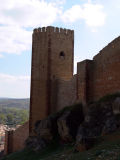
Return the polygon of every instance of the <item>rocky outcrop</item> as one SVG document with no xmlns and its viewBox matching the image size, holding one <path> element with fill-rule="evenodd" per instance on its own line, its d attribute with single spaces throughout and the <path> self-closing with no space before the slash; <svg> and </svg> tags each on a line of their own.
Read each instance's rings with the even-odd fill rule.
<svg viewBox="0 0 120 160">
<path fill-rule="evenodd" d="M 35 137 L 31 137 L 28 139 L 26 144 L 32 148 L 36 151 L 40 150 L 45 147 L 57 138 L 57 142 L 69 143 L 74 141 L 75 143 L 75 147 L 77 151 L 83 151 L 88 149 L 92 147 L 96 142 L 98 138 L 99 137 L 110 133 L 116 131 L 119 127 L 120 129 L 120 96 L 109 99 L 100 101 L 99 101 L 89 105 L 84 106 L 86 108 L 87 108 L 85 112 L 83 112 L 83 106 L 82 104 L 77 104 L 73 106 L 64 108 L 63 110 L 55 114 L 50 116 L 47 118 L 37 122 L 35 126 L 35 132 L 36 136 Z"/>
<path fill-rule="evenodd" d="M 113 113 L 116 114 L 120 114 L 120 97 L 117 97 L 114 101 L 112 106 L 113 110 Z"/>
<path fill-rule="evenodd" d="M 35 136 L 33 137 L 29 137 L 26 141 L 26 146 L 29 148 L 31 148 L 35 151 L 39 151 L 47 146 L 47 142 L 46 144 L 45 140 L 41 139 L 40 137 Z"/>
<path fill-rule="evenodd" d="M 83 108 L 82 104 L 77 104 L 73 106 L 70 110 L 63 112 L 63 113 L 57 121 L 58 127 L 58 132 L 62 141 L 66 142 L 70 142 L 74 140 L 76 137 L 77 131 L 79 126 L 84 120 Z"/>
<path fill-rule="evenodd" d="M 88 112 L 85 117 L 85 121 L 81 124 L 78 130 L 78 132 L 76 138 L 76 146 L 78 149 L 79 150 L 84 146 L 85 149 L 89 149 L 95 142 L 96 138 L 97 138 L 102 135 L 107 134 L 108 134 L 115 131 L 117 128 L 117 123 L 116 118 L 113 112 L 112 106 L 113 104 L 108 102 L 104 102 L 102 103 L 95 103 L 89 106 L 88 111 Z"/>
<path fill-rule="evenodd" d="M 36 133 L 38 137 L 40 137 L 46 141 L 47 142 L 51 141 L 56 135 L 57 133 L 57 116 L 51 116 L 47 118 L 37 122 L 35 126 L 35 133 Z"/>
</svg>

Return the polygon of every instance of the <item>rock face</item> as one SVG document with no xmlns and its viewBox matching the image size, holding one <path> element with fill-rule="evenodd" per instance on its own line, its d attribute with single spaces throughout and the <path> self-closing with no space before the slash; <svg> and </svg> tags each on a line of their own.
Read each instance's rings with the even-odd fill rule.
<svg viewBox="0 0 120 160">
<path fill-rule="evenodd" d="M 117 97 L 113 103 L 113 110 L 114 114 L 120 114 L 120 97 Z"/>
<path fill-rule="evenodd" d="M 75 139 L 79 125 L 84 121 L 84 116 L 83 111 L 82 104 L 78 104 L 74 106 L 71 110 L 64 112 L 58 120 L 57 122 L 58 126 L 58 132 L 60 136 L 61 139 L 65 142 L 70 142 L 74 139 Z"/>
<path fill-rule="evenodd" d="M 35 132 L 37 135 L 39 137 L 43 139 L 47 142 L 49 143 L 57 134 L 58 132 L 57 122 L 58 116 L 56 113 L 56 116 L 50 116 L 47 118 L 37 122 L 35 126 Z"/>
<path fill-rule="evenodd" d="M 76 138 L 76 145 L 79 149 L 83 144 L 84 148 L 88 149 L 93 145 L 96 138 L 96 137 L 101 136 L 101 135 L 110 133 L 116 130 L 117 128 L 117 122 L 114 114 L 113 113 L 112 107 L 112 103 L 106 102 L 104 103 L 96 103 L 92 105 L 89 106 L 88 111 L 88 112 L 85 117 L 85 121 L 81 124 L 78 130 L 78 132 Z"/>
<path fill-rule="evenodd" d="M 47 144 L 44 140 L 39 137 L 35 137 L 37 136 L 33 137 L 29 137 L 26 141 L 26 146 L 33 149 L 35 151 L 39 151 L 47 146 Z"/>
<path fill-rule="evenodd" d="M 61 138 L 64 142 L 71 142 L 72 140 L 72 136 L 70 134 L 70 130 L 68 126 L 67 125 L 67 121 L 66 120 L 70 113 L 70 111 L 69 111 L 65 113 L 58 119 L 57 123 L 58 125 L 58 131 Z"/>
<path fill-rule="evenodd" d="M 40 150 L 45 147 L 49 144 L 56 138 L 57 138 L 58 142 L 61 141 L 65 143 L 69 143 L 75 141 L 75 147 L 77 151 L 82 151 L 86 150 L 90 148 L 95 144 L 98 137 L 103 135 L 108 134 L 117 130 L 117 128 L 120 128 L 120 98 L 116 96 L 116 98 L 108 100 L 95 102 L 91 104 L 85 106 L 86 110 L 86 113 L 84 109 L 84 113 L 83 111 L 83 106 L 82 104 L 78 104 L 73 106 L 67 107 L 61 111 L 42 120 L 37 122 L 34 130 L 36 135 L 35 137 L 31 137 L 27 140 L 26 144 L 32 148 L 36 151 Z"/>
</svg>

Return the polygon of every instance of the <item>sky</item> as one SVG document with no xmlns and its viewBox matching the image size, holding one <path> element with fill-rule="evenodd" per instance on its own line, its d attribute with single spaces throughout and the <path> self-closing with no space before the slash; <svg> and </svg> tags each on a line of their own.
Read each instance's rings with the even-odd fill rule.
<svg viewBox="0 0 120 160">
<path fill-rule="evenodd" d="M 120 0 L 4 0 L 0 0 L 0 49 L 0 97 L 19 98 L 26 98 L 30 97 L 30 84 L 31 64 L 32 32 L 34 28 L 42 27 L 47 26 L 53 26 L 65 28 L 69 29 L 73 29 L 75 33 L 74 58 L 75 65 L 74 69 L 76 73 L 76 63 L 85 59 L 92 59 L 103 48 L 110 42 L 114 39 L 120 35 Z"/>
</svg>

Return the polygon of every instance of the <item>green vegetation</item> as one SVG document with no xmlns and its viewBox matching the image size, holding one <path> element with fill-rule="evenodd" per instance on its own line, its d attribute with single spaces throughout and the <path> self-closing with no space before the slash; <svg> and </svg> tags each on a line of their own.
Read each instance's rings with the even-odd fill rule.
<svg viewBox="0 0 120 160">
<path fill-rule="evenodd" d="M 29 110 L 25 109 L 11 108 L 6 108 L 0 107 L 0 124 L 6 124 L 6 125 L 14 127 L 14 126 L 23 124 L 23 123 L 27 121 L 29 117 Z"/>
<path fill-rule="evenodd" d="M 2 160 L 97 160 L 105 160 L 109 159 L 116 160 L 120 160 L 120 131 L 117 132 L 112 134 L 104 136 L 99 138 L 98 144 L 97 144 L 91 149 L 87 151 L 81 152 L 75 152 L 74 144 L 63 145 L 59 145 L 56 142 L 52 144 L 40 152 L 37 153 L 29 149 L 24 149 L 23 151 L 17 152 L 3 158 Z"/>
<path fill-rule="evenodd" d="M 28 121 L 29 113 L 29 99 L 14 99 L 4 98 L 0 98 L 0 124 L 5 124 L 9 126 L 13 127 L 17 125 L 20 125 L 27 121 Z"/>
<path fill-rule="evenodd" d="M 100 102 L 113 101 L 116 97 L 120 97 L 120 93 L 118 92 L 119 93 L 109 94 L 104 96 L 97 101 Z"/>
</svg>

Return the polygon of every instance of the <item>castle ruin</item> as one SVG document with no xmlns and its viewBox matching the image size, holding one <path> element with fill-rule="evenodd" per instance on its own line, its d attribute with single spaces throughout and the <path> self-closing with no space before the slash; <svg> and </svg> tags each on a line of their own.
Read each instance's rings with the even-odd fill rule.
<svg viewBox="0 0 120 160">
<path fill-rule="evenodd" d="M 96 101 L 104 95 L 113 93 L 120 92 L 120 37 L 117 38 L 100 51 L 92 60 L 85 60 L 77 64 L 77 74 L 73 75 L 74 59 L 74 30 L 68 30 L 60 28 L 50 27 L 46 27 L 35 29 L 33 33 L 32 54 L 32 61 L 31 84 L 30 111 L 29 130 L 29 135 L 34 135 L 34 126 L 37 121 L 42 119 L 46 117 L 50 114 L 56 112 L 61 109 L 77 102 L 81 102 L 85 104 L 92 101 Z M 14 143 L 18 143 L 14 137 Z M 20 149 L 24 147 L 21 144 L 21 148 Z"/>
</svg>

